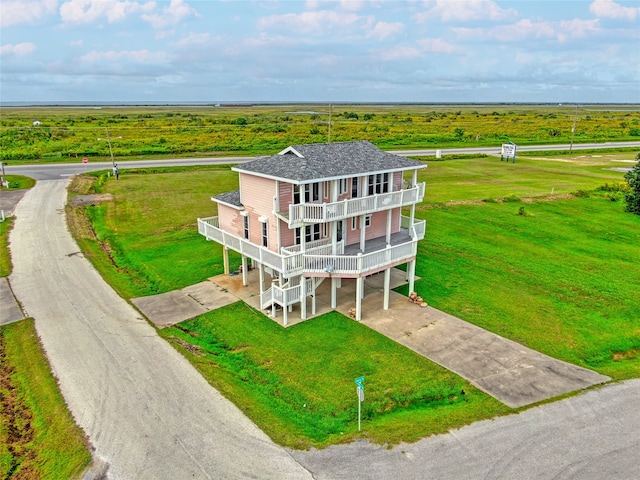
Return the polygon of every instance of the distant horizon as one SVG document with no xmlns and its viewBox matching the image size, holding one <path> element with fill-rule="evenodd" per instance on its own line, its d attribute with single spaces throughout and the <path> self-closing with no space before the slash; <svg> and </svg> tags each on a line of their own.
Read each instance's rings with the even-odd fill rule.
<svg viewBox="0 0 640 480">
<path fill-rule="evenodd" d="M 281 105 L 319 105 L 329 107 L 333 105 L 354 105 L 371 106 L 382 105 L 386 106 L 395 105 L 411 106 L 415 105 L 452 106 L 493 106 L 506 105 L 541 106 L 587 106 L 591 105 L 598 106 L 632 106 L 636 105 L 640 107 L 640 102 L 556 102 L 552 101 L 544 102 L 512 102 L 508 101 L 498 102 L 461 102 L 457 101 L 447 102 L 365 101 L 337 101 L 333 102 L 315 101 L 190 101 L 154 101 L 142 100 L 140 101 L 14 101 L 0 102 L 0 108 L 7 107 L 114 107 L 120 106 L 125 107 L 147 106 L 158 107 L 198 106 L 207 107 L 255 106 L 268 105 L 274 106 Z"/>
</svg>

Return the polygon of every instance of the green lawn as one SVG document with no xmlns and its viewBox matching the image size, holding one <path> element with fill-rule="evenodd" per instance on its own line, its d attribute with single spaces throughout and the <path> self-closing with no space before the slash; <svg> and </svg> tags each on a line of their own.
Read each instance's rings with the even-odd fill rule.
<svg viewBox="0 0 640 480">
<path fill-rule="evenodd" d="M 179 348 L 215 387 L 234 402 L 276 442 L 295 448 L 319 447 L 363 437 L 379 443 L 397 443 L 401 441 L 413 441 L 430 434 L 443 432 L 481 419 L 509 412 L 509 408 L 476 389 L 458 376 L 337 312 L 333 312 L 287 329 L 283 328 L 242 303 L 238 302 L 172 328 L 160 330 L 160 334 Z M 354 378 L 365 375 L 366 400 L 362 405 L 363 433 L 357 431 L 357 405 Z"/>
<path fill-rule="evenodd" d="M 0 327 L 0 478 L 33 479 L 66 479 L 79 477 L 91 460 L 84 434 L 75 423 L 59 391 L 56 381 L 51 374 L 50 366 L 40 346 L 32 318 Z"/>
<path fill-rule="evenodd" d="M 14 221 L 14 217 L 8 217 L 5 221 L 0 223 L 0 277 L 5 277 L 10 275 L 12 270 L 12 266 L 8 243 L 8 234 L 12 227 Z"/>
<path fill-rule="evenodd" d="M 505 197 L 513 195 L 520 197 L 536 197 L 569 193 L 582 189 L 591 190 L 605 183 L 623 182 L 623 174 L 609 169 L 631 165 L 618 160 L 632 160 L 635 156 L 635 151 L 624 154 L 557 154 L 551 157 L 519 157 L 516 163 L 501 162 L 497 157 L 483 157 L 472 159 L 437 161 L 428 161 L 428 167 L 419 172 L 419 181 L 426 181 L 427 187 L 425 198 L 425 204 L 440 203 L 454 201 L 470 201 Z"/>
<path fill-rule="evenodd" d="M 623 204 L 599 197 L 531 203 L 512 202 L 449 206 L 418 212 L 428 222 L 426 239 L 419 245 L 416 290 L 433 306 L 554 357 L 596 370 L 617 379 L 640 377 L 640 299 L 637 294 L 640 283 L 640 216 L 623 212 Z M 518 214 L 523 206 L 525 215 Z"/>
<path fill-rule="evenodd" d="M 202 281 L 223 271 L 222 249 L 212 249 L 213 244 L 205 241 L 197 231 L 197 218 L 214 216 L 217 211 L 215 203 L 211 201 L 211 196 L 238 188 L 237 174 L 230 171 L 228 166 L 213 166 L 205 168 L 185 171 L 180 168 L 159 169 L 160 173 L 145 174 L 124 170 L 119 180 L 109 179 L 103 189 L 114 195 L 114 200 L 86 209 L 94 229 L 96 236 L 86 229 L 75 230 L 75 234 L 82 248 L 87 251 L 97 267 L 123 297 L 132 298 L 170 291 Z M 70 188 L 78 193 L 88 193 L 82 178 L 78 178 Z M 232 254 L 232 265 L 236 268 L 240 261 Z M 105 259 L 105 252 L 109 252 L 111 260 Z"/>
</svg>

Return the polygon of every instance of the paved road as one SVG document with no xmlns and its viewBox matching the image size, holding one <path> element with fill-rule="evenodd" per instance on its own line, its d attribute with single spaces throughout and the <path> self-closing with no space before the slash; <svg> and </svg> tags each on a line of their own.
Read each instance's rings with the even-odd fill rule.
<svg viewBox="0 0 640 480">
<path fill-rule="evenodd" d="M 89 436 L 97 454 L 109 464 L 110 479 L 247 479 L 311 479 L 310 475 L 283 449 L 275 444 L 233 405 L 207 384 L 188 362 L 156 334 L 155 330 L 131 307 L 114 293 L 79 252 L 66 227 L 63 206 L 66 199 L 65 180 L 39 182 L 17 206 L 15 227 L 9 236 L 15 269 L 9 279 L 14 291 L 29 315 L 36 319 L 36 327 L 69 406 L 78 423 Z"/>
<path fill-rule="evenodd" d="M 398 446 L 390 450 L 363 442 L 329 448 L 322 451 L 292 452 L 295 457 L 314 474 L 314 480 L 362 480 L 383 479 L 406 480 L 535 480 L 638 480 L 640 470 L 640 411 L 637 404 L 640 394 L 640 379 L 587 392 L 577 397 L 531 409 L 519 414 L 481 422 L 447 434 L 428 438 L 414 444 Z"/>
<path fill-rule="evenodd" d="M 109 169 L 113 166 L 111 162 L 91 162 L 85 166 L 79 161 L 75 163 L 32 165 L 9 164 L 6 168 L 6 174 L 24 175 L 40 180 L 50 180 L 91 171 Z M 162 160 L 149 160 L 121 162 L 119 165 L 121 172 L 126 172 L 126 168 L 141 168 L 153 166 L 181 166 L 219 164 L 231 164 L 247 162 L 257 157 L 216 157 L 214 158 L 189 158 Z M 609 142 L 603 143 L 576 144 L 572 146 L 574 150 L 634 147 L 640 147 L 640 142 Z M 500 147 L 473 147 L 469 148 L 439 149 L 443 154 L 460 154 L 483 153 L 491 155 L 500 155 Z M 569 150 L 570 144 L 561 144 L 557 145 L 549 145 L 525 146 L 519 147 L 519 151 L 564 150 Z M 391 152 L 404 156 L 436 155 L 436 149 L 422 149 L 418 150 L 395 150 Z"/>
</svg>

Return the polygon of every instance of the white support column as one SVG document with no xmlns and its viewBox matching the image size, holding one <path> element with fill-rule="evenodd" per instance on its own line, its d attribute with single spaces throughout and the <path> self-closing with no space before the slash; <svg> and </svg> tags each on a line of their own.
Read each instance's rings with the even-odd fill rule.
<svg viewBox="0 0 640 480">
<path fill-rule="evenodd" d="M 241 260 L 242 276 L 243 286 L 247 286 L 248 284 L 248 274 L 247 269 L 248 271 L 248 266 L 247 257 L 244 255 L 241 256 Z"/>
<path fill-rule="evenodd" d="M 229 275 L 229 257 L 228 248 L 225 246 L 223 246 L 223 263 L 224 273 L 225 275 Z"/>
<path fill-rule="evenodd" d="M 331 280 L 331 308 L 333 309 L 337 308 L 337 289 L 338 287 L 337 282 L 338 278 L 332 277 Z"/>
<path fill-rule="evenodd" d="M 306 320 L 307 313 L 306 296 L 306 284 L 305 277 L 301 275 L 300 286 L 300 293 L 301 315 L 301 320 Z"/>
<path fill-rule="evenodd" d="M 392 217 L 392 211 L 390 208 L 387 212 L 386 233 L 386 243 L 388 246 L 391 242 L 391 237 Z"/>
<path fill-rule="evenodd" d="M 391 271 L 391 268 L 389 268 L 385 270 L 384 275 L 384 292 L 383 309 L 388 311 L 389 307 L 390 284 Z"/>
<path fill-rule="evenodd" d="M 314 280 L 314 285 L 312 289 L 312 315 L 315 315 L 316 313 L 316 291 L 315 282 Z"/>
<path fill-rule="evenodd" d="M 361 252 L 365 252 L 366 240 L 365 219 L 365 215 L 363 215 L 359 217 L 360 230 L 360 248 Z"/>
<path fill-rule="evenodd" d="M 264 266 L 262 263 L 258 263 L 259 273 L 259 282 L 260 294 L 262 295 L 265 290 L 265 275 Z"/>
<path fill-rule="evenodd" d="M 415 279 L 415 269 L 416 261 L 414 260 L 409 261 L 407 267 L 409 286 L 409 294 L 410 294 L 414 291 L 415 285 L 414 287 Z"/>
<path fill-rule="evenodd" d="M 283 325 L 287 327 L 288 321 L 288 312 L 292 310 L 287 306 L 288 304 L 288 292 L 285 290 L 283 294 L 283 301 L 284 305 L 283 308 Z"/>
<path fill-rule="evenodd" d="M 412 234 L 414 221 L 415 218 L 416 202 L 415 202 L 411 204 L 410 215 L 409 233 Z M 417 184 L 417 170 L 418 169 L 414 170 L 413 175 L 412 181 L 414 188 Z"/>
<path fill-rule="evenodd" d="M 364 278 L 359 276 L 356 280 L 356 321 L 361 321 L 362 315 L 362 299 L 364 290 L 363 285 Z"/>
</svg>

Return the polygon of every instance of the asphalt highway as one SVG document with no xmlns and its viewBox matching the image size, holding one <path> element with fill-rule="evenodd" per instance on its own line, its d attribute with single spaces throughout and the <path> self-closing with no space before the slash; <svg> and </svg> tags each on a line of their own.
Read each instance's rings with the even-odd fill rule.
<svg viewBox="0 0 640 480">
<path fill-rule="evenodd" d="M 91 162 L 84 165 L 80 159 L 74 163 L 48 164 L 22 164 L 9 162 L 5 168 L 6 174 L 24 175 L 40 180 L 51 180 L 92 171 L 108 169 L 112 169 L 112 162 Z M 128 161 L 118 163 L 119 169 L 123 174 L 127 168 L 141 168 L 155 166 L 185 166 L 219 164 L 236 164 L 253 160 L 257 157 L 212 157 L 208 158 L 192 158 Z M 640 147 L 640 142 L 609 142 L 603 143 L 576 144 L 572 146 L 568 144 L 548 145 L 519 146 L 517 151 L 567 151 L 571 148 L 574 150 Z M 500 156 L 500 147 L 472 147 L 471 148 L 437 149 L 395 150 L 390 152 L 403 156 L 434 156 L 438 149 L 443 155 L 450 154 L 464 154 L 481 153 Z"/>
</svg>

